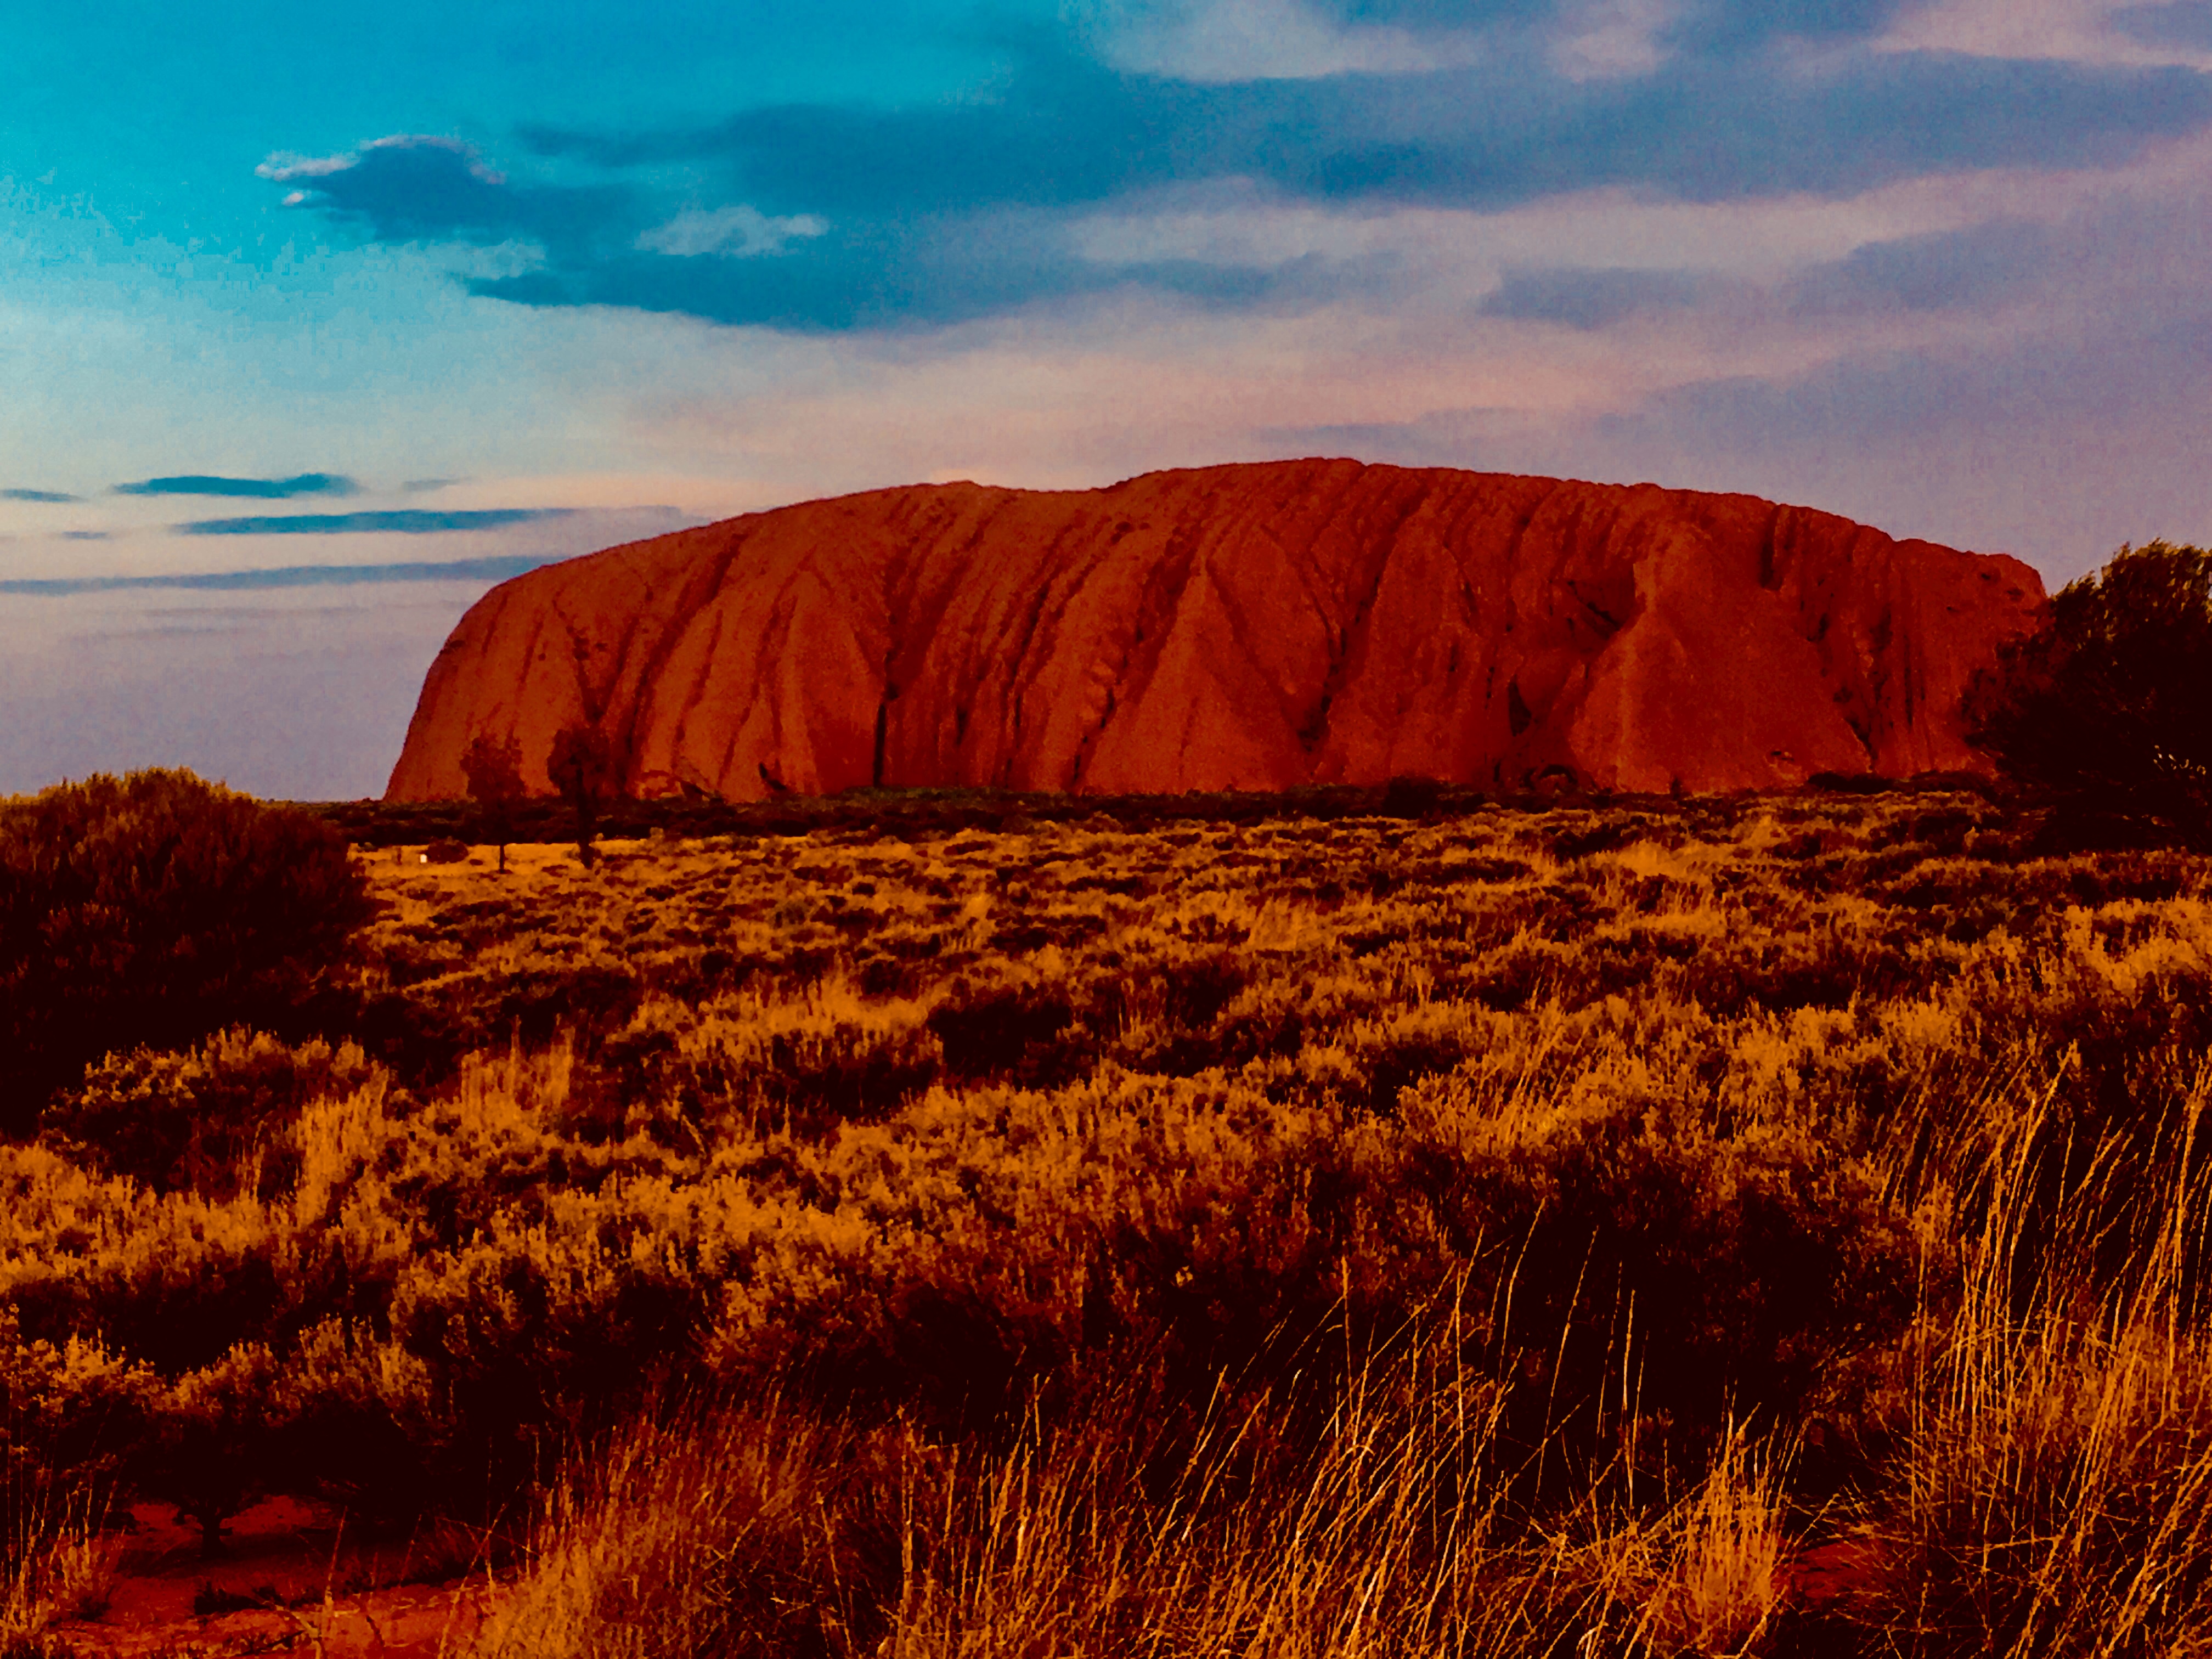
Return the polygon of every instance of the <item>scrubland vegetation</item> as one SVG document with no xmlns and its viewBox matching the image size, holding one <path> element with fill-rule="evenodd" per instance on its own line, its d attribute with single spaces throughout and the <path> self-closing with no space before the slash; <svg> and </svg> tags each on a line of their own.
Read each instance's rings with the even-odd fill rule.
<svg viewBox="0 0 2212 1659">
<path fill-rule="evenodd" d="M 2052 854 L 2045 820 L 1972 791 L 1485 806 L 1410 787 L 1334 817 L 1248 799 L 1233 823 L 981 812 L 989 829 L 848 805 L 765 834 L 603 842 L 596 869 L 543 844 L 428 866 L 410 848 L 356 855 L 376 915 L 312 975 L 262 975 L 251 1008 L 198 1002 L 206 1030 L 118 1044 L 50 1094 L 0 1157 L 0 1653 L 39 1654 L 87 1575 L 97 1518 L 126 1496 L 166 1497 L 208 1530 L 264 1492 L 332 1498 L 358 1528 L 445 1532 L 505 1584 L 482 1655 L 2153 1654 L 2212 1646 L 2212 1352 L 2203 1285 L 2212 1163 L 2212 862 L 2180 851 Z"/>
</svg>

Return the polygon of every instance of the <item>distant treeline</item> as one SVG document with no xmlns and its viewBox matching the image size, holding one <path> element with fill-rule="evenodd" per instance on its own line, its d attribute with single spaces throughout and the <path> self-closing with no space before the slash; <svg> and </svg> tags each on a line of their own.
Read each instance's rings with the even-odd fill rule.
<svg viewBox="0 0 2212 1659">
<path fill-rule="evenodd" d="M 973 830 L 1002 832 L 1024 823 L 1083 823 L 1095 820 L 1134 832 L 1179 823 L 1244 824 L 1301 817 L 1328 821 L 1376 817 L 1437 822 L 1498 807 L 1540 813 L 1569 808 L 1651 814 L 1698 823 L 1726 824 L 1762 795 L 1672 797 L 1663 794 L 1593 793 L 1566 784 L 1548 792 L 1496 794 L 1418 776 L 1371 785 L 1307 786 L 1279 792 L 1236 791 L 1114 796 L 984 789 L 860 789 L 823 797 L 788 796 L 743 804 L 697 796 L 610 799 L 601 809 L 599 834 L 611 838 L 803 836 L 819 830 L 871 830 L 895 837 L 927 837 Z M 446 839 L 483 842 L 483 811 L 475 801 L 455 799 L 427 802 L 349 801 L 296 803 L 368 849 L 423 844 Z M 1978 775 L 1945 772 L 1903 780 L 1823 773 L 1805 785 L 1804 793 L 1866 795 L 1993 794 L 1999 786 Z M 518 843 L 554 843 L 574 838 L 574 811 L 558 797 L 527 798 L 512 808 L 512 840 Z"/>
</svg>

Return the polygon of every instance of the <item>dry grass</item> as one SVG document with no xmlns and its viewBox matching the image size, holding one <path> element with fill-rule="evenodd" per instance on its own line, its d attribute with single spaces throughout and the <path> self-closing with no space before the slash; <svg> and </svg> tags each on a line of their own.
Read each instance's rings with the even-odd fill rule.
<svg viewBox="0 0 2212 1659">
<path fill-rule="evenodd" d="M 55 1626 L 70 1620 L 94 1615 L 104 1607 L 115 1571 L 116 1550 L 100 1533 L 93 1487 L 72 1484 L 63 1472 L 37 1468 L 21 1457 L 9 1460 L 0 1491 L 0 1655 L 8 1659 L 43 1659 L 63 1653 L 49 1634 Z"/>
<path fill-rule="evenodd" d="M 1889 1570 L 1890 1626 L 1912 1650 L 2113 1654 L 2195 1651 L 2212 1644 L 2212 1352 L 2197 1312 L 2209 1218 L 2203 1137 L 2212 1070 L 2203 1070 L 2172 1109 L 2175 1156 L 2150 1172 L 2130 1167 L 2127 1130 L 2116 1130 L 2085 1156 L 2056 1207 L 2037 1205 L 2034 1190 L 2064 1151 L 2050 1136 L 2051 1101 L 2063 1080 L 1996 1117 L 1981 1168 L 1978 1225 L 1955 1242 L 1962 1268 L 1959 1303 L 1941 1319 L 1928 1315 L 1904 1390 L 1902 1443 L 1894 1480 L 1869 1502 L 1864 1530 Z M 2148 1222 L 2100 1272 L 2087 1265 L 2118 1209 Z"/>
<path fill-rule="evenodd" d="M 2174 854 L 2035 859 L 2023 827 L 1978 799 L 1903 796 L 1586 811 L 1159 826 L 1061 821 L 902 840 L 848 824 L 762 840 L 612 843 L 587 878 L 564 848 L 513 848 L 509 869 L 371 860 L 386 908 L 322 1042 L 231 1034 L 189 1055 L 118 1058 L 57 1107 L 46 1143 L 0 1147 L 0 1374 L 15 1439 L 65 1471 L 216 1509 L 264 1489 L 334 1496 L 373 1526 L 446 1513 L 514 1529 L 524 1565 L 482 1650 L 509 1655 L 1425 1655 L 2142 1654 L 2212 1647 L 2212 1364 L 2203 1318 L 2212 934 L 2204 863 Z M 1864 1552 L 1861 1590 L 1808 1604 L 1795 1560 L 1838 1541 Z"/>
<path fill-rule="evenodd" d="M 476 1656 L 816 1653 L 901 1659 L 991 1659 L 1044 1654 L 1310 1656 L 1735 1655 L 1753 1651 L 1783 1601 L 1781 1514 L 1770 1462 L 1746 1434 L 1730 1435 L 1707 1479 L 1682 1504 L 1657 1510 L 1595 1498 L 1547 1529 L 1518 1525 L 1495 1470 L 1498 1393 L 1486 1380 L 1432 1369 L 1451 1349 L 1416 1344 L 1393 1363 L 1366 1369 L 1337 1401 L 1310 1448 L 1259 1445 L 1297 1405 L 1266 1393 L 1231 1407 L 1220 1397 L 1178 1455 L 1167 1455 L 1139 1389 L 1097 1403 L 1086 1420 L 1054 1422 L 1032 1409 L 1004 1449 L 942 1444 L 898 1425 L 863 1443 L 744 1412 L 688 1413 L 678 1427 L 648 1422 L 575 1468 L 549 1505 L 533 1562 Z"/>
</svg>

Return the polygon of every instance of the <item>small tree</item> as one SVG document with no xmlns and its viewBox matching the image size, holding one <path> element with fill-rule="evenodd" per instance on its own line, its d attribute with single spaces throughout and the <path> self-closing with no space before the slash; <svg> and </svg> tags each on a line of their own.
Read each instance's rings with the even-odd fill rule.
<svg viewBox="0 0 2212 1659">
<path fill-rule="evenodd" d="M 570 805 L 574 817 L 578 851 L 580 860 L 588 869 L 596 860 L 592 843 L 597 835 L 599 809 L 611 790 L 614 780 L 611 750 L 604 735 L 594 724 L 578 722 L 556 732 L 547 766 L 550 781 Z"/>
<path fill-rule="evenodd" d="M 469 797 L 477 803 L 482 830 L 497 844 L 499 872 L 505 873 L 507 844 L 513 837 L 514 807 L 526 793 L 520 767 L 521 755 L 519 739 L 512 736 L 496 740 L 485 732 L 472 738 L 460 760 Z"/>
<path fill-rule="evenodd" d="M 2146 830 L 2200 843 L 2212 837 L 2212 550 L 2154 540 L 2140 548 L 2124 545 L 2102 570 L 2069 583 L 2054 597 L 2048 628 L 2003 652 L 1998 672 L 1978 686 L 1967 708 L 1971 735 L 2009 776 L 2051 794 L 2073 812 L 2124 818 Z"/>
<path fill-rule="evenodd" d="M 202 1560 L 220 1559 L 226 1523 L 265 1493 L 279 1430 L 280 1367 L 267 1346 L 253 1342 L 234 1347 L 215 1363 L 178 1379 L 167 1389 L 157 1407 L 157 1436 L 141 1479 L 147 1488 L 173 1501 L 179 1515 L 200 1527 Z"/>
</svg>

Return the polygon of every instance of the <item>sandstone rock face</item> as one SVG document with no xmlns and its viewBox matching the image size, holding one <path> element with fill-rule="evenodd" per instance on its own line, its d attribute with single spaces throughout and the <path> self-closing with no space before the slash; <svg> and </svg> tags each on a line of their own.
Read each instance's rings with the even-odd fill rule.
<svg viewBox="0 0 2212 1659">
<path fill-rule="evenodd" d="M 1418 775 L 1498 789 L 1566 772 L 1588 787 L 1639 791 L 1791 786 L 1818 772 L 1893 775 L 1973 766 L 1958 713 L 1970 677 L 2043 613 L 2042 584 L 2023 563 L 1890 537 L 1831 515 L 1744 497 L 1316 459 L 1160 472 L 1093 491 L 1036 492 L 958 484 L 886 489 L 757 514 L 541 568 L 495 588 L 459 623 L 429 672 L 386 799 L 461 796 L 460 755 L 477 733 L 520 738 L 527 782 L 544 792 L 554 732 L 578 720 L 599 723 L 635 795 L 697 792 L 737 800 L 870 786 L 967 786 L 1104 793 L 1255 789 Z"/>
</svg>

